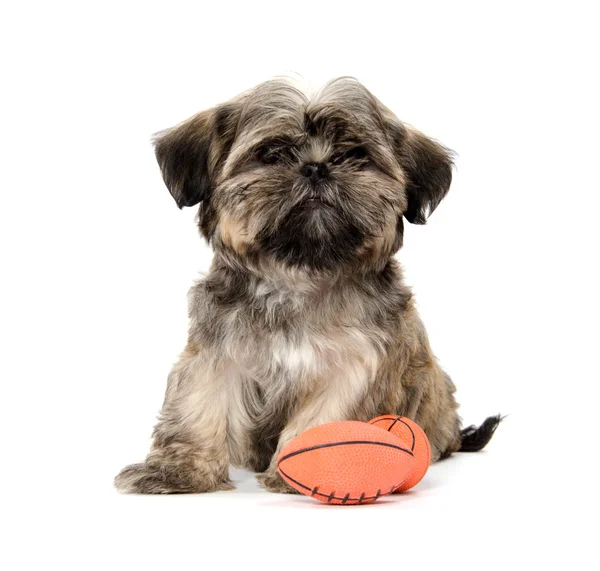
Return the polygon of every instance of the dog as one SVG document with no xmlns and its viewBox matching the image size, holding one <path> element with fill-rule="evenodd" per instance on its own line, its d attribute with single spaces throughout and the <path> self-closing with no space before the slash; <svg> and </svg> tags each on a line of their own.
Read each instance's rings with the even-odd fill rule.
<svg viewBox="0 0 600 571">
<path fill-rule="evenodd" d="M 257 472 L 260 485 L 271 492 L 295 492 L 277 473 L 276 460 L 280 449 L 300 432 L 322 423 L 346 420 L 367 421 L 381 414 L 396 414 L 416 420 L 430 439 L 432 462 L 458 451 L 478 451 L 488 443 L 501 419 L 491 416 L 479 427 L 461 428 L 453 382 L 437 362 L 394 253 L 402 247 L 404 221 L 423 225 L 450 189 L 453 164 L 451 151 L 404 123 L 354 78 L 337 78 L 310 97 L 286 78 L 271 80 L 154 136 L 155 151 L 165 184 L 179 208 L 198 206 L 199 231 L 215 253 L 207 276 L 190 290 L 188 343 L 169 375 L 165 398 L 146 461 L 125 467 L 114 480 L 118 491 L 140 493 L 195 493 L 231 489 L 229 465 Z"/>
</svg>

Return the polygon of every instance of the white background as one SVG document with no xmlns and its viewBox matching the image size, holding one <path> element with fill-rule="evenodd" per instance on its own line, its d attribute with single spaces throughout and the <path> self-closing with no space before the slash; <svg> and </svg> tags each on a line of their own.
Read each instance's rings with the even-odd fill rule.
<svg viewBox="0 0 600 571">
<path fill-rule="evenodd" d="M 568 564 L 581 570 L 596 566 L 597 523 L 584 520 L 599 506 L 596 481 L 598 388 L 598 264 L 599 150 L 598 29 L 591 3 L 490 3 L 280 2 L 164 2 L 18 2 L 2 4 L 1 22 L 0 235 L 2 246 L 1 312 L 2 478 L 0 565 L 5 569 L 228 569 L 238 567 L 270 569 L 429 569 L 443 565 L 463 569 L 547 568 Z M 201 496 L 121 496 L 112 487 L 112 477 L 127 463 L 143 460 L 163 396 L 167 372 L 186 342 L 186 291 L 212 256 L 195 229 L 193 209 L 179 211 L 163 185 L 150 144 L 150 135 L 276 74 L 297 73 L 313 86 L 339 75 L 354 75 L 402 118 L 458 152 L 453 188 L 425 227 L 407 226 L 401 259 L 438 357 L 455 381 L 465 423 L 478 423 L 498 411 L 509 415 L 484 453 L 459 455 L 432 467 L 426 479 L 409 494 L 354 508 L 327 507 L 304 497 L 272 495 L 257 489 L 251 474 L 233 472 L 239 490 Z"/>
</svg>

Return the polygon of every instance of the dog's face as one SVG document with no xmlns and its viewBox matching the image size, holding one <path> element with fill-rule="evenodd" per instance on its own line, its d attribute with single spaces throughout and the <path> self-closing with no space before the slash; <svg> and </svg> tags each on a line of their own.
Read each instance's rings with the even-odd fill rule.
<svg viewBox="0 0 600 571">
<path fill-rule="evenodd" d="M 405 126 L 365 88 L 353 79 L 342 78 L 329 83 L 311 100 L 288 82 L 280 80 L 266 82 L 226 103 L 201 113 L 179 125 L 158 135 L 155 142 L 157 158 L 166 184 L 179 207 L 200 204 L 199 223 L 201 232 L 215 248 L 246 262 L 266 261 L 315 270 L 326 270 L 344 266 L 353 269 L 382 266 L 402 244 L 403 219 L 422 224 L 448 191 L 451 180 L 451 154 L 438 143 Z"/>
</svg>

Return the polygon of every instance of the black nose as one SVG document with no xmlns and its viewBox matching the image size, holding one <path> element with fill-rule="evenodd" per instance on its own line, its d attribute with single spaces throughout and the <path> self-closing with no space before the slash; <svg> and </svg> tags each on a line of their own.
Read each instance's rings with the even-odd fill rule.
<svg viewBox="0 0 600 571">
<path fill-rule="evenodd" d="M 327 166 L 323 163 L 313 163 L 307 164 L 302 168 L 302 175 L 308 178 L 312 181 L 315 182 L 324 178 L 328 176 L 328 171 Z"/>
</svg>

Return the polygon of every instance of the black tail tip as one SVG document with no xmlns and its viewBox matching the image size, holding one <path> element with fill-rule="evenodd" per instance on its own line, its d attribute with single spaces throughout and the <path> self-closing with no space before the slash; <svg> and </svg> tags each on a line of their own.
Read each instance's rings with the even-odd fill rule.
<svg viewBox="0 0 600 571">
<path fill-rule="evenodd" d="M 474 425 L 464 428 L 461 432 L 461 446 L 459 451 L 468 452 L 475 452 L 480 450 L 486 446 L 491 439 L 500 422 L 505 418 L 498 414 L 499 415 L 488 417 L 478 428 Z"/>
</svg>

